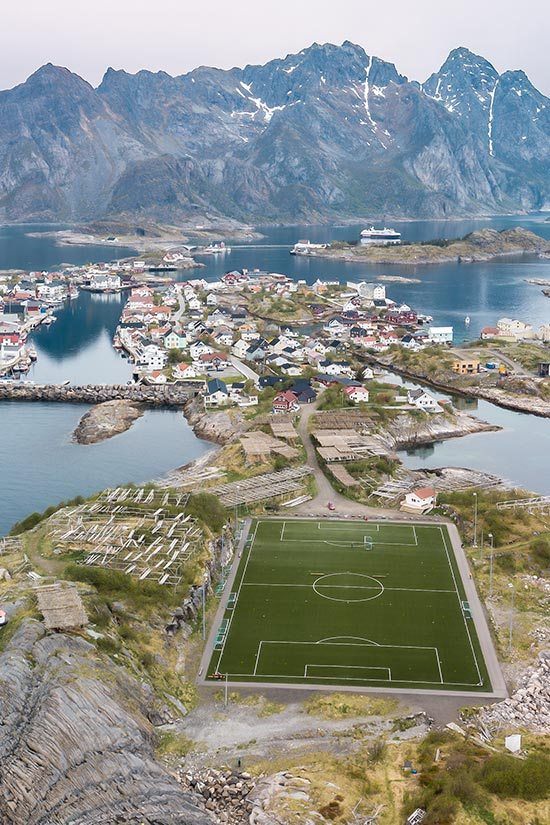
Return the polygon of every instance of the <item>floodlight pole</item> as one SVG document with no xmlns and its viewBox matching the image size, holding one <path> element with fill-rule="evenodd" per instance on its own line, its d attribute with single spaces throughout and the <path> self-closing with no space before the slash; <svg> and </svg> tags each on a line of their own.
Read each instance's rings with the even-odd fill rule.
<svg viewBox="0 0 550 825">
<path fill-rule="evenodd" d="M 474 502 L 474 526 L 473 547 L 476 548 L 477 546 L 477 525 L 478 505 L 478 501 L 477 492 L 473 492 Z"/>
<path fill-rule="evenodd" d="M 207 583 L 203 582 L 202 591 L 202 637 L 204 641 L 206 637 L 206 630 L 205 607 L 205 596 L 206 584 Z"/>
<path fill-rule="evenodd" d="M 490 558 L 489 581 L 489 599 L 493 598 L 492 597 L 493 587 L 493 557 L 494 541 L 493 534 L 490 532 L 489 536 L 491 548 L 490 551 Z"/>
<path fill-rule="evenodd" d="M 225 676 L 225 683 L 224 700 L 224 704 L 226 708 L 228 704 L 228 673 L 226 673 Z"/>
<path fill-rule="evenodd" d="M 509 589 L 510 587 L 512 592 L 511 603 L 510 615 L 509 626 L 509 646 L 508 653 L 511 657 L 512 649 L 513 629 L 514 613 L 515 589 L 513 584 L 509 582 Z"/>
</svg>

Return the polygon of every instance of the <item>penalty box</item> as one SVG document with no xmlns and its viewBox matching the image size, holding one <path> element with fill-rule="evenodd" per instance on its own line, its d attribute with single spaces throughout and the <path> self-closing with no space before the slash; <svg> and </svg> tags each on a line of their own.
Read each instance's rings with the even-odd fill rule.
<svg viewBox="0 0 550 825">
<path fill-rule="evenodd" d="M 443 681 L 438 649 L 430 646 L 395 645 L 381 645 L 359 637 L 344 637 L 333 640 L 329 639 L 316 642 L 263 640 L 259 642 L 253 676 L 269 679 L 283 679 L 338 680 L 358 682 L 369 682 L 422 683 L 428 685 L 442 685 Z"/>
<path fill-rule="evenodd" d="M 347 547 L 355 546 L 360 547 L 366 544 L 406 547 L 418 547 L 418 540 L 415 525 L 408 524 L 398 525 L 394 524 L 390 525 L 366 522 L 330 522 L 312 521 L 305 536 L 303 522 L 285 521 L 281 525 L 279 543 L 283 544 L 288 543 L 324 543 L 329 545 Z"/>
</svg>

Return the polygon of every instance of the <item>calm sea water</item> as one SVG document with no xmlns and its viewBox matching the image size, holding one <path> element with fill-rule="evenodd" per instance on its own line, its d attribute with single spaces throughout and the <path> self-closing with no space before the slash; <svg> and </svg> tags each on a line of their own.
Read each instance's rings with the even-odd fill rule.
<svg viewBox="0 0 550 825">
<path fill-rule="evenodd" d="M 71 434 L 86 406 L 1 403 L 0 412 L 0 536 L 15 521 L 54 502 L 131 480 L 142 481 L 157 476 L 202 454 L 209 446 L 197 440 L 181 415 L 171 412 L 149 412 L 126 433 L 97 445 L 84 446 L 71 443 Z M 204 257 L 205 267 L 181 275 L 182 279 L 196 275 L 213 281 L 230 269 L 257 268 L 313 281 L 318 277 L 354 281 L 389 274 L 418 278 L 419 284 L 387 284 L 388 295 L 433 315 L 435 324 L 454 324 L 457 339 L 477 336 L 481 327 L 508 313 L 536 324 L 550 320 L 550 300 L 544 297 L 539 287 L 527 284 L 525 278 L 550 278 L 550 262 L 532 258 L 517 258 L 486 264 L 445 265 L 434 267 L 406 267 L 348 264 L 289 256 L 289 248 L 299 237 L 319 241 L 356 239 L 362 227 L 299 226 L 261 229 L 266 237 L 259 241 L 233 244 L 229 255 Z M 112 349 L 111 340 L 125 299 L 120 296 L 93 296 L 83 292 L 78 299 L 56 310 L 57 324 L 39 330 L 33 338 L 39 357 L 27 379 L 36 381 L 125 382 L 130 376 L 129 364 Z M 481 403 L 477 414 L 504 427 L 501 433 L 479 435 L 435 445 L 432 452 L 402 456 L 410 466 L 471 466 L 489 470 L 538 491 L 550 493 L 550 474 L 545 457 L 550 453 L 550 422 L 520 415 Z M 39 231 L 37 226 L 0 227 L 0 268 L 45 269 L 68 263 L 98 262 L 132 254 L 130 249 L 98 246 L 58 247 L 52 238 L 30 237 L 25 233 Z M 550 238 L 550 223 L 544 223 L 544 215 L 525 218 L 501 218 L 490 221 L 432 222 L 402 222 L 398 226 L 405 240 L 428 240 L 435 237 L 458 237 L 483 225 L 501 228 L 521 224 Z M 469 329 L 462 324 L 467 313 L 473 319 Z"/>
</svg>

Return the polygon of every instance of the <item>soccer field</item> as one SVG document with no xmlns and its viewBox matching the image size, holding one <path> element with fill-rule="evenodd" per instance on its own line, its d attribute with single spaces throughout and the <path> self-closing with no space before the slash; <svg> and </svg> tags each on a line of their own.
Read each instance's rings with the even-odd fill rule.
<svg viewBox="0 0 550 825">
<path fill-rule="evenodd" d="M 446 526 L 365 522 L 278 520 L 253 521 L 222 618 L 214 628 L 213 649 L 207 678 L 218 672 L 233 681 L 391 688 L 491 692 L 491 685 Z"/>
</svg>

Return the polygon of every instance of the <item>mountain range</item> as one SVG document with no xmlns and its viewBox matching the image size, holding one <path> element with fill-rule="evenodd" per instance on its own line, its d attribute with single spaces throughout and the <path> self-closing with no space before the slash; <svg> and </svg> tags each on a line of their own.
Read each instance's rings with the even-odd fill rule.
<svg viewBox="0 0 550 825">
<path fill-rule="evenodd" d="M 422 83 L 406 79 L 393 64 L 367 54 L 362 47 L 346 42 L 340 46 L 315 44 L 296 54 L 262 64 L 226 70 L 202 67 L 177 77 L 143 70 L 135 74 L 109 69 L 97 89 L 68 69 L 46 64 L 14 89 L 0 92 L 0 221 L 47 220 L 78 221 L 124 215 L 170 221 L 222 216 L 249 222 L 305 222 L 387 215 L 397 217 L 444 217 L 538 210 L 550 206 L 550 100 L 536 89 L 522 70 L 498 73 L 488 61 L 464 48 L 454 49 L 439 70 Z"/>
</svg>

